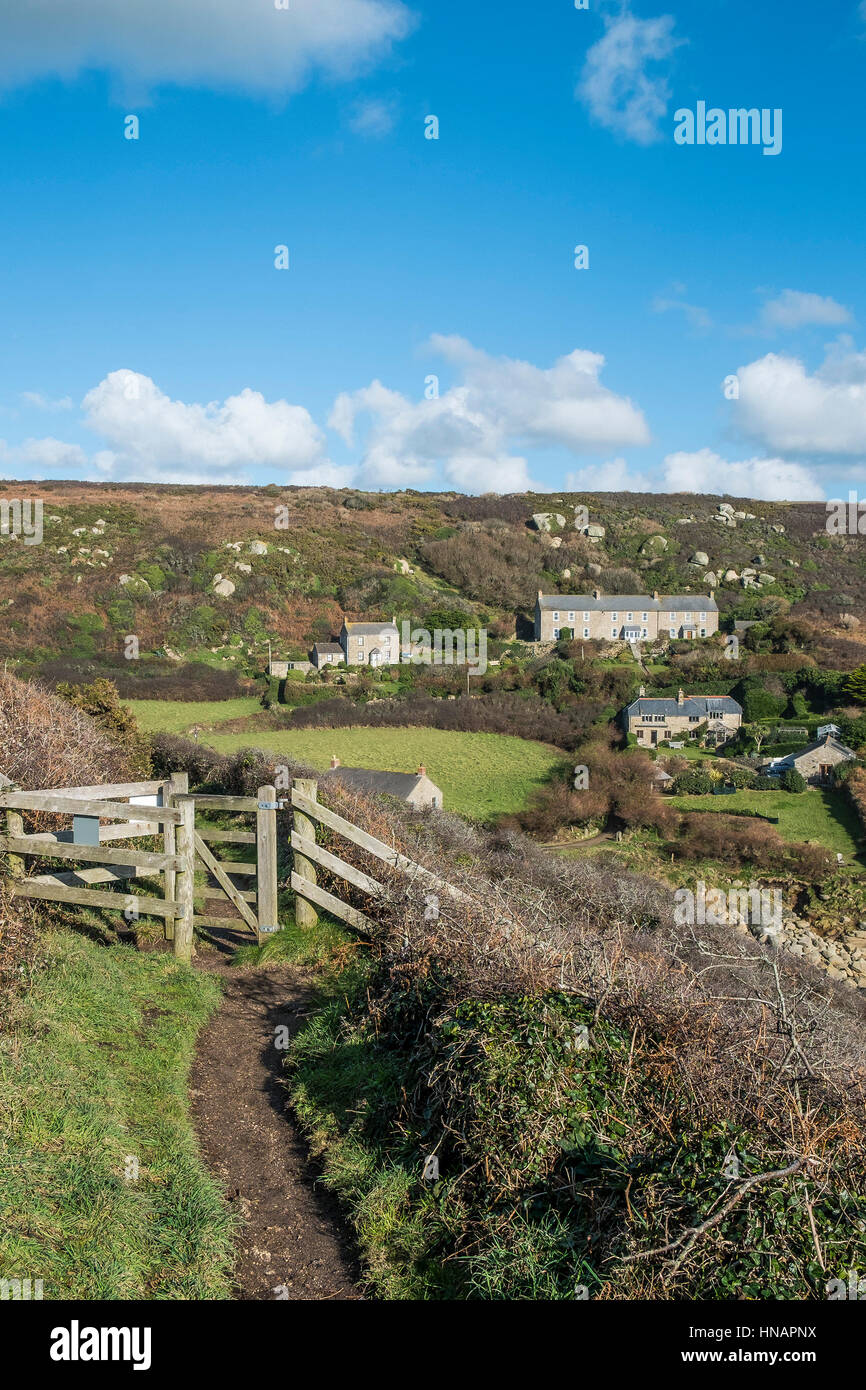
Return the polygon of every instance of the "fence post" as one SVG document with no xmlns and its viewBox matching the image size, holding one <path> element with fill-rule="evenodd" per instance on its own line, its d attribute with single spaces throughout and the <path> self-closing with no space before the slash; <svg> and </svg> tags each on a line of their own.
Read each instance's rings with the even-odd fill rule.
<svg viewBox="0 0 866 1390">
<path fill-rule="evenodd" d="M 171 774 L 163 786 L 163 804 L 168 807 L 176 806 L 175 798 L 179 793 L 188 793 L 188 772 L 176 772 Z M 172 823 L 166 823 L 163 830 L 164 850 L 166 854 L 175 854 L 177 850 L 176 826 Z M 176 898 L 176 870 L 166 868 L 164 879 L 164 895 L 167 902 Z M 166 917 L 164 921 L 164 935 L 166 940 L 173 940 L 175 932 L 174 918 Z"/>
<path fill-rule="evenodd" d="M 6 817 L 7 834 L 11 837 L 21 837 L 24 833 L 24 824 L 22 815 L 17 811 L 6 810 Z M 8 853 L 7 858 L 9 877 L 16 879 L 24 878 L 25 870 L 25 861 L 24 857 L 16 854 Z"/>
<path fill-rule="evenodd" d="M 176 850 L 181 862 L 181 868 L 176 874 L 176 895 L 179 906 L 178 915 L 174 922 L 174 956 L 180 960 L 189 963 L 194 952 L 194 929 L 193 925 L 195 882 L 195 846 L 194 839 L 195 805 L 193 800 L 180 801 L 181 822 L 176 827 Z"/>
<path fill-rule="evenodd" d="M 297 925 L 301 927 L 314 927 L 318 921 L 318 913 L 313 905 L 296 893 L 295 898 L 295 917 Z M 300 877 L 315 884 L 317 880 L 316 870 L 313 862 L 297 850 L 293 850 L 293 869 Z M 315 825 L 312 819 L 293 807 L 293 827 L 297 835 L 304 839 L 315 841 Z M 317 801 L 317 781 L 310 779 L 294 779 L 292 785 L 302 796 L 312 801 Z"/>
<path fill-rule="evenodd" d="M 271 934 L 279 929 L 277 891 L 277 844 L 276 811 L 259 807 L 256 816 L 256 841 L 257 859 L 256 898 L 259 945 L 264 935 Z M 258 787 L 258 802 L 274 803 L 276 799 L 276 789 L 272 784 Z"/>
</svg>

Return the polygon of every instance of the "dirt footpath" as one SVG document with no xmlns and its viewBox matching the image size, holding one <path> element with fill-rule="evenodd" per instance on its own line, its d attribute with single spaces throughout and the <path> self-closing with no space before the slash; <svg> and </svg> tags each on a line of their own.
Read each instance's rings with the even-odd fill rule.
<svg viewBox="0 0 866 1390">
<path fill-rule="evenodd" d="M 240 1300 L 277 1300 L 358 1299 L 356 1260 L 332 1198 L 318 1186 L 308 1166 L 305 1145 L 288 1112 L 281 1068 L 282 1053 L 274 1047 L 275 1029 L 281 1025 L 296 1033 L 309 1006 L 309 992 L 302 973 L 293 967 L 252 970 L 232 970 L 216 950 L 206 948 L 198 953 L 197 966 L 220 974 L 224 987 L 224 1003 L 200 1035 L 190 1078 L 191 1111 L 205 1162 L 242 1220 L 236 1241 L 235 1297 Z"/>
</svg>

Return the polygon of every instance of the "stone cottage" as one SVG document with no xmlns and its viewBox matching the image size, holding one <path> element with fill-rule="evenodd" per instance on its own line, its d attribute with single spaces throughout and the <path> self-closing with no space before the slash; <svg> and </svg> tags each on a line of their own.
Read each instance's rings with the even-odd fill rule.
<svg viewBox="0 0 866 1390">
<path fill-rule="evenodd" d="M 833 770 L 838 764 L 856 759 L 856 754 L 833 735 L 827 733 L 824 738 L 813 743 L 796 753 L 790 754 L 785 757 L 770 759 L 764 765 L 764 771 L 773 776 L 780 775 L 786 771 L 792 769 L 800 773 L 810 785 L 829 785 L 833 778 Z"/>
<path fill-rule="evenodd" d="M 334 755 L 330 768 L 325 777 L 337 778 L 346 786 L 356 790 L 395 797 L 414 809 L 434 808 L 441 809 L 443 805 L 443 795 L 441 789 L 428 777 L 425 765 L 420 764 L 415 774 L 342 766 Z"/>
<path fill-rule="evenodd" d="M 638 697 L 622 713 L 623 725 L 627 733 L 633 733 L 639 746 L 650 748 L 670 739 L 689 738 L 702 726 L 706 726 L 706 742 L 716 744 L 724 743 L 736 733 L 742 722 L 742 707 L 729 696 L 686 696 L 681 688 L 676 698 L 646 698 L 642 686 Z"/>
</svg>

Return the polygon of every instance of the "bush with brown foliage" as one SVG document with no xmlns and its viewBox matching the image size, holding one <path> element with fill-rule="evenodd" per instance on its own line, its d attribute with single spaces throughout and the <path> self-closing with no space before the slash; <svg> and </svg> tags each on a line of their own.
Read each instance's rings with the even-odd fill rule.
<svg viewBox="0 0 866 1390">
<path fill-rule="evenodd" d="M 450 815 L 399 813 L 384 802 L 329 786 L 322 796 L 334 809 L 461 888 L 468 896 L 456 901 L 440 891 L 437 916 L 424 911 L 429 889 L 390 872 L 373 942 L 374 963 L 320 1052 L 331 1090 L 343 1057 L 347 1122 L 368 1150 L 370 1171 L 420 1173 L 424 1154 L 437 1153 L 441 1175 L 433 1204 L 410 1178 L 405 1197 L 411 1218 L 430 1232 L 429 1258 L 461 1266 L 462 1297 L 489 1297 L 490 1280 L 525 1299 L 536 1276 L 560 1298 L 573 1297 L 574 1282 L 590 1283 L 597 1299 L 824 1298 L 824 1281 L 862 1263 L 866 1157 L 866 1014 L 862 1000 L 807 964 L 721 927 L 676 925 L 671 890 L 624 872 L 552 857 L 514 833 L 480 834 Z M 337 852 L 381 879 L 384 866 L 340 840 Z M 575 1051 L 575 1023 L 586 1024 L 588 1051 Z M 333 1132 L 319 1150 L 329 1178 Z M 399 1240 L 377 1256 L 400 1263 Z M 398 1083 L 376 1088 L 383 1069 Z M 352 1199 L 364 1211 L 364 1183 Z M 315 1066 L 301 1080 L 315 1087 Z"/>
<path fill-rule="evenodd" d="M 646 753 L 639 751 L 622 753 L 600 742 L 580 746 L 573 755 L 576 765 L 587 768 L 587 787 L 581 790 L 573 789 L 570 773 L 567 781 L 557 777 L 536 791 L 526 809 L 508 821 L 526 832 L 550 837 L 564 826 L 613 823 L 619 828 L 638 826 L 654 828 L 665 834 L 671 833 L 679 821 L 678 812 L 654 790 L 652 777 L 653 763 Z"/>
<path fill-rule="evenodd" d="M 602 710 L 600 703 L 584 699 L 559 711 L 537 696 L 504 692 L 481 696 L 460 696 L 453 700 L 422 696 L 416 696 L 401 700 L 383 700 L 364 705 L 339 698 L 321 701 L 305 709 L 295 710 L 291 720 L 292 727 L 396 727 L 415 726 L 458 731 L 502 733 L 548 743 L 566 750 L 575 747 Z"/>
<path fill-rule="evenodd" d="M 668 843 L 667 849 L 679 859 L 694 861 L 705 859 L 718 861 L 737 869 L 748 867 L 770 874 L 796 878 L 801 882 L 815 883 L 820 881 L 835 863 L 834 855 L 822 846 L 787 841 L 767 822 L 732 815 L 691 813 L 682 816 L 680 837 Z"/>
<path fill-rule="evenodd" d="M 85 712 L 48 691 L 39 684 L 25 682 L 9 674 L 0 676 L 0 770 L 16 785 L 26 790 L 135 780 L 135 764 L 114 738 Z"/>
</svg>

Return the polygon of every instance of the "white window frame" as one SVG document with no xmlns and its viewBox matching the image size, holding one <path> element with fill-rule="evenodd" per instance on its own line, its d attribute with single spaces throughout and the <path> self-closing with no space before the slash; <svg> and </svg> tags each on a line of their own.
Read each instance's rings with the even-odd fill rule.
<svg viewBox="0 0 866 1390">
<path fill-rule="evenodd" d="M 590 616 L 590 612 L 586 609 L 583 613 L 583 618 L 584 622 L 589 621 Z"/>
<path fill-rule="evenodd" d="M 552 617 L 554 623 L 559 622 L 559 610 L 553 612 Z"/>
<path fill-rule="evenodd" d="M 590 635 L 590 631 L 589 627 L 585 626 L 583 630 L 583 638 L 588 639 Z"/>
</svg>

